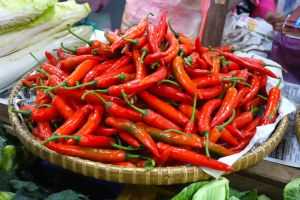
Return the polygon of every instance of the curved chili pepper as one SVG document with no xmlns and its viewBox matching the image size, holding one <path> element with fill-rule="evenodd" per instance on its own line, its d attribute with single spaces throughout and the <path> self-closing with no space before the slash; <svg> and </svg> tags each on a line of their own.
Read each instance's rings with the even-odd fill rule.
<svg viewBox="0 0 300 200">
<path fill-rule="evenodd" d="M 249 143 L 251 139 L 252 138 L 246 138 L 242 140 L 241 140 L 237 146 L 230 148 L 231 151 L 238 152 L 244 149 Z"/>
<path fill-rule="evenodd" d="M 198 89 L 198 92 L 202 95 L 202 99 L 211 99 L 216 97 L 222 92 L 224 87 L 222 86 L 224 85 L 216 85 L 214 86 L 210 86 L 212 87 Z"/>
<path fill-rule="evenodd" d="M 63 118 L 67 119 L 71 117 L 74 113 L 74 111 L 67 103 L 63 98 L 57 95 L 53 98 L 52 103 L 52 104 L 56 110 L 57 110 L 59 114 L 63 116 Z"/>
<path fill-rule="evenodd" d="M 145 124 L 141 122 L 139 122 L 138 121 L 137 126 L 141 127 L 147 131 L 155 141 L 161 141 L 166 143 L 169 144 L 180 146 L 187 146 L 197 148 L 201 148 L 201 143 L 200 138 L 196 135 L 195 134 L 187 135 L 182 134 L 172 131 L 165 132 L 162 130 L 152 127 L 148 126 Z"/>
<path fill-rule="evenodd" d="M 236 70 L 240 70 L 240 66 L 236 63 L 230 60 L 222 59 L 221 72 L 224 73 L 228 73 L 228 71 Z"/>
<path fill-rule="evenodd" d="M 186 117 L 191 118 L 192 116 L 193 111 L 193 107 L 190 105 L 183 103 L 181 103 L 178 108 L 179 111 L 183 113 Z M 195 119 L 197 122 L 200 114 L 198 110 L 196 108 L 195 113 Z"/>
<path fill-rule="evenodd" d="M 192 52 L 188 57 L 184 58 L 184 63 L 190 67 L 193 68 L 199 68 L 200 66 L 200 62 L 199 64 L 200 57 L 198 53 L 196 52 Z M 202 68 L 202 65 L 201 67 L 202 69 L 206 69 L 207 68 Z M 206 65 L 205 61 L 204 64 Z"/>
<path fill-rule="evenodd" d="M 203 47 L 201 40 L 200 36 L 199 38 L 198 36 L 195 41 L 195 50 L 201 55 L 206 52 L 209 51 L 209 48 L 205 47 Z"/>
<path fill-rule="evenodd" d="M 143 63 L 139 62 L 141 61 L 141 56 L 142 56 L 140 51 L 138 50 L 133 50 L 133 57 L 134 63 L 136 70 L 136 79 L 141 79 L 145 78 L 147 74 L 146 67 Z"/>
<path fill-rule="evenodd" d="M 121 39 L 124 38 L 131 39 L 135 39 L 141 37 L 144 33 L 149 23 L 147 18 L 144 18 L 134 27 L 130 29 L 128 29 L 126 33 L 120 38 L 113 42 L 113 44 L 111 46 L 112 52 L 113 52 L 117 49 L 121 47 L 121 46 L 125 44 L 125 41 Z"/>
<path fill-rule="evenodd" d="M 103 74 L 110 73 L 115 71 L 125 66 L 130 62 L 131 62 L 132 58 L 132 56 L 125 55 L 120 58 L 109 67 L 105 69 L 102 73 Z"/>
<path fill-rule="evenodd" d="M 257 126 L 260 124 L 262 118 L 260 117 L 256 117 L 254 120 L 241 130 L 244 132 L 248 132 L 255 131 Z"/>
<path fill-rule="evenodd" d="M 23 80 L 30 81 L 34 81 L 38 78 L 45 79 L 47 78 L 47 76 L 41 73 L 34 73 L 36 74 L 32 74 L 30 75 L 25 77 Z"/>
<path fill-rule="evenodd" d="M 126 152 L 122 150 L 114 150 L 102 149 L 87 147 L 83 147 L 79 146 L 62 144 L 51 142 L 45 145 L 45 146 L 54 151 L 65 155 L 73 156 L 83 158 L 90 160 L 95 161 L 106 163 L 112 163 L 125 161 L 126 157 Z"/>
<path fill-rule="evenodd" d="M 225 142 L 226 142 L 231 145 L 236 146 L 239 144 L 239 143 L 235 137 L 225 128 L 224 127 L 221 131 L 221 134 L 220 139 Z"/>
<path fill-rule="evenodd" d="M 242 87 L 244 88 L 239 89 L 237 95 L 234 107 L 240 106 L 240 104 L 243 98 L 249 93 L 250 89 L 251 88 L 246 87 Z"/>
<path fill-rule="evenodd" d="M 166 19 L 166 18 L 168 11 L 164 10 L 161 15 L 159 25 L 158 23 L 157 36 L 157 44 L 159 45 L 164 38 L 165 34 L 166 34 L 168 29 L 168 25 Z"/>
<path fill-rule="evenodd" d="M 97 82 L 97 88 L 106 88 L 112 85 L 123 83 L 125 83 L 129 81 L 134 80 L 136 76 L 135 74 L 121 73 L 117 75 L 113 75 L 115 74 L 113 73 L 105 75 L 95 78 L 95 79 Z"/>
<path fill-rule="evenodd" d="M 185 125 L 184 132 L 188 134 L 196 134 L 197 130 L 196 132 L 195 116 L 196 110 L 197 99 L 197 95 L 195 93 L 194 98 L 193 106 L 192 115 L 188 123 Z"/>
<path fill-rule="evenodd" d="M 147 28 L 147 38 L 149 42 L 152 52 L 156 53 L 159 52 L 160 52 L 158 47 L 157 32 L 157 27 L 152 24 L 149 24 Z"/>
<path fill-rule="evenodd" d="M 118 133 L 119 137 L 127 143 L 133 147 L 137 147 L 136 148 L 141 146 L 139 142 L 135 139 L 136 138 L 126 132 L 122 131 Z"/>
<path fill-rule="evenodd" d="M 141 48 L 141 52 L 142 54 L 140 59 L 140 63 L 144 63 L 144 58 L 149 54 L 150 50 L 150 44 L 148 43 Z"/>
<path fill-rule="evenodd" d="M 201 154 L 196 153 L 192 151 L 187 150 L 183 148 L 177 147 L 172 147 L 169 154 L 170 158 L 192 164 L 193 165 L 198 166 L 207 167 L 218 170 L 227 171 L 233 171 L 234 169 L 226 164 L 223 163 L 213 159 L 210 159 L 205 156 Z M 160 142 L 157 142 L 157 147 L 162 154 L 166 150 L 171 146 Z"/>
<path fill-rule="evenodd" d="M 54 131 L 55 134 L 60 135 L 69 135 L 73 133 L 79 126 L 83 121 L 86 116 L 93 108 L 90 104 L 83 106 L 77 110 L 74 114 L 65 121 L 59 128 Z"/>
<path fill-rule="evenodd" d="M 237 77 L 231 77 L 225 74 L 215 73 L 216 74 L 211 74 L 204 76 L 199 77 L 192 79 L 193 83 L 195 84 L 197 88 L 201 88 L 207 86 L 217 85 L 223 83 L 223 82 L 226 83 L 230 81 L 234 81 L 243 80 L 243 78 Z"/>
<path fill-rule="evenodd" d="M 51 75 L 55 75 L 61 78 L 65 79 L 68 75 L 68 74 L 58 68 L 51 65 L 47 63 L 45 63 L 40 67 L 44 70 L 49 74 Z"/>
<path fill-rule="evenodd" d="M 39 137 L 42 141 L 48 139 L 50 136 L 51 138 L 52 132 L 50 125 L 48 121 L 43 121 L 45 122 L 37 122 L 37 127 L 39 131 Z"/>
<path fill-rule="evenodd" d="M 60 60 L 63 60 L 69 57 L 75 57 L 75 55 L 73 55 L 63 52 L 65 51 L 61 48 L 58 48 L 56 52 L 57 55 Z"/>
<path fill-rule="evenodd" d="M 12 109 L 11 111 L 15 113 L 19 113 L 25 116 L 25 117 L 29 117 L 32 120 L 38 122 L 50 121 L 56 119 L 58 115 L 54 107 L 50 105 L 50 107 L 42 108 L 38 108 L 34 107 L 28 110 L 18 110 Z"/>
<path fill-rule="evenodd" d="M 241 99 L 241 105 L 245 104 L 246 103 L 251 101 L 258 92 L 260 87 L 260 78 L 258 76 L 254 75 L 251 80 L 251 84 L 252 88 L 251 86 L 249 93 L 245 96 L 243 97 L 245 98 Z"/>
<path fill-rule="evenodd" d="M 166 117 L 173 122 L 181 126 L 185 126 L 189 121 L 189 119 L 185 117 L 182 113 L 173 107 L 169 104 L 160 99 L 153 95 L 145 91 L 143 91 L 139 93 L 139 95 L 143 100 L 145 102 L 152 108 L 160 114 Z"/>
<path fill-rule="evenodd" d="M 280 77 L 279 81 L 276 86 L 272 88 L 269 92 L 269 94 L 267 102 L 262 118 L 260 125 L 264 125 L 272 123 L 276 120 L 277 112 L 280 102 L 281 92 L 279 88 L 279 87 L 281 83 L 281 79 Z"/>
<path fill-rule="evenodd" d="M 22 85 L 26 87 L 30 88 L 34 87 L 34 83 L 30 81 L 23 79 L 22 81 Z"/>
<path fill-rule="evenodd" d="M 147 45 L 148 39 L 147 41 L 147 37 L 148 36 L 144 35 L 142 37 L 135 39 L 122 38 L 123 40 L 130 43 L 135 48 L 133 49 L 138 49 L 142 48 L 146 43 Z"/>
<path fill-rule="evenodd" d="M 204 147 L 208 149 L 207 151 L 212 152 L 212 153 L 217 155 L 220 156 L 229 156 L 233 154 L 235 153 L 233 151 L 229 149 L 224 147 L 224 146 L 211 142 L 208 140 L 210 142 L 206 143 L 206 141 L 207 141 L 205 137 L 204 139 L 206 140 L 202 140 L 202 147 Z"/>
<path fill-rule="evenodd" d="M 250 63 L 244 60 L 240 57 L 232 53 L 227 52 L 223 52 L 222 55 L 226 57 L 228 59 L 235 62 L 240 65 L 240 66 L 254 71 L 259 72 L 262 74 L 264 74 L 272 77 L 273 78 L 278 78 L 273 72 L 263 67 L 263 66 L 252 63 Z"/>
<path fill-rule="evenodd" d="M 194 69 L 187 67 L 185 67 L 186 72 L 189 76 L 194 77 L 204 76 L 207 75 L 211 74 L 211 71 L 204 69 L 200 69 L 196 68 Z"/>
<path fill-rule="evenodd" d="M 125 131 L 130 134 L 137 139 L 143 144 L 144 144 L 146 148 L 150 150 L 155 156 L 159 157 L 159 153 L 158 151 L 155 143 L 151 137 L 148 133 L 148 132 L 143 129 L 144 128 L 139 127 L 132 122 L 128 120 L 122 118 L 108 117 L 107 117 L 105 121 L 107 125 L 111 126 L 120 130 Z"/>
<path fill-rule="evenodd" d="M 148 91 L 158 96 L 165 97 L 175 101 L 177 101 L 185 103 L 192 105 L 193 103 L 193 99 L 188 95 L 179 89 L 162 83 L 162 84 L 155 85 L 148 89 Z"/>
<path fill-rule="evenodd" d="M 260 97 L 260 96 L 256 96 L 258 97 L 255 97 L 249 102 L 244 105 L 244 109 L 246 110 L 250 110 L 251 109 L 251 105 L 254 107 L 258 107 L 265 104 L 266 103 L 266 99 Z"/>
<path fill-rule="evenodd" d="M 258 108 L 256 107 L 255 107 L 249 111 L 244 112 L 239 116 L 234 119 L 232 123 L 232 125 L 238 128 L 242 128 L 243 127 L 251 122 L 252 122 L 253 119 L 255 114 L 258 112 Z"/>
<path fill-rule="evenodd" d="M 98 135 L 109 136 L 116 134 L 118 131 L 118 129 L 106 127 L 102 125 L 100 125 L 100 126 L 96 128 L 96 129 L 93 133 L 94 135 Z"/>
<path fill-rule="evenodd" d="M 231 113 L 234 108 L 236 100 L 237 94 L 237 90 L 234 88 L 232 87 L 227 90 L 227 91 L 224 99 L 222 104 L 214 118 L 212 119 L 210 127 L 213 127 L 219 124 L 224 122 L 225 120 Z"/>
<path fill-rule="evenodd" d="M 115 42 L 115 41 L 119 39 L 119 36 L 114 32 L 110 31 L 106 31 L 105 30 L 104 35 L 107 41 L 111 44 Z"/>
<path fill-rule="evenodd" d="M 61 69 L 68 71 L 73 71 L 78 65 L 87 60 L 95 60 L 99 62 L 101 62 L 107 60 L 106 58 L 98 56 L 90 55 L 78 55 L 80 56 L 70 57 L 69 57 L 65 59 L 60 61 L 61 65 Z"/>
<path fill-rule="evenodd" d="M 197 93 L 198 99 L 202 99 L 203 97 L 202 95 L 197 89 L 194 85 L 194 84 L 187 74 L 184 69 L 183 60 L 180 56 L 176 56 L 178 57 L 175 57 L 172 63 L 172 67 L 175 77 L 180 85 L 186 90 L 188 94 L 192 96 L 196 93 Z"/>
<path fill-rule="evenodd" d="M 194 49 L 192 47 L 185 44 L 180 44 L 179 47 L 179 54 L 178 52 L 179 56 L 184 57 L 182 56 L 191 55 L 189 54 L 193 53 Z"/>
</svg>

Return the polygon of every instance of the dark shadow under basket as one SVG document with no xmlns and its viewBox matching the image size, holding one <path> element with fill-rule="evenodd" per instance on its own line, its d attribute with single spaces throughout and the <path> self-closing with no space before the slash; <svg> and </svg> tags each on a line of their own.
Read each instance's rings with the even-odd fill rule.
<svg viewBox="0 0 300 200">
<path fill-rule="evenodd" d="M 10 111 L 13 106 L 13 100 L 22 88 L 21 80 L 19 81 L 10 94 L 8 107 L 9 111 L 9 116 L 17 136 L 27 149 L 28 148 L 34 154 L 43 159 L 47 160 L 51 163 L 74 172 L 99 179 L 121 183 L 156 185 L 166 185 L 184 183 L 193 182 L 210 179 L 212 177 L 197 167 L 193 166 L 159 167 L 157 167 L 150 171 L 148 171 L 142 168 L 129 167 L 121 167 L 87 160 L 65 155 L 59 154 L 45 147 L 40 145 L 40 143 L 29 131 L 26 126 L 22 123 L 17 114 L 13 113 Z M 246 154 L 236 161 L 233 166 L 236 171 L 247 168 L 259 162 L 273 150 L 279 143 L 284 135 L 288 125 L 288 118 L 286 115 L 280 122 L 273 134 L 265 143 L 259 146 L 254 150 Z"/>
</svg>

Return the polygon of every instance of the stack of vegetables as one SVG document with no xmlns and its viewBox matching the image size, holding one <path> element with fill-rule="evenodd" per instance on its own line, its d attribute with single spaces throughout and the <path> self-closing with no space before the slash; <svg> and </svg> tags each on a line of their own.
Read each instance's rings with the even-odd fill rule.
<svg viewBox="0 0 300 200">
<path fill-rule="evenodd" d="M 266 93 L 267 76 L 278 78 L 273 72 L 264 67 L 265 63 L 259 59 L 240 57 L 232 53 L 233 48 L 229 47 L 208 48 L 203 46 L 199 38 L 194 42 L 172 29 L 170 20 L 167 24 L 166 11 L 160 17 L 159 25 L 149 23 L 148 16 L 124 32 L 118 30 L 105 32 L 107 43 L 96 40 L 89 41 L 82 38 L 89 45 L 76 48 L 58 48 L 56 56 L 46 52 L 47 62 L 42 63 L 37 72 L 23 79 L 23 85 L 36 92 L 36 99 L 34 103 L 12 111 L 23 115 L 33 124 L 32 132 L 46 147 L 59 153 L 120 166 L 153 168 L 155 166 L 175 166 L 187 164 L 202 166 L 224 171 L 230 171 L 234 169 L 214 158 L 232 155 L 244 149 L 256 132 L 256 127 L 275 122 L 281 94 L 279 87 L 282 79 L 278 79 L 278 85 Z M 260 107 L 264 114 L 256 115 Z M 69 26 L 69 31 L 77 37 L 72 30 Z"/>
<path fill-rule="evenodd" d="M 0 3 L 0 73 L 0 91 L 16 81 L 21 76 L 29 70 L 35 65 L 35 61 L 31 57 L 29 53 L 31 52 L 41 59 L 43 58 L 43 51 L 51 51 L 60 47 L 61 42 L 68 46 L 78 46 L 83 45 L 83 43 L 70 35 L 66 29 L 66 25 L 70 24 L 71 25 L 86 17 L 90 13 L 90 8 L 88 4 L 78 4 L 73 0 L 69 0 L 65 2 L 58 3 L 57 0 L 46 0 L 42 1 L 36 0 L 1 0 Z M 92 28 L 87 26 L 75 27 L 74 31 L 79 34 L 90 37 L 92 33 Z"/>
</svg>

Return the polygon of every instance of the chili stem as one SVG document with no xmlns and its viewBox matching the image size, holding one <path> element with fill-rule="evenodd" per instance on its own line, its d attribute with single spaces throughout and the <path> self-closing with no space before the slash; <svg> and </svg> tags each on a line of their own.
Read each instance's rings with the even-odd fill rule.
<svg viewBox="0 0 300 200">
<path fill-rule="evenodd" d="M 30 52 L 29 54 L 35 59 L 33 60 L 37 60 L 35 61 L 40 65 L 42 65 L 42 63 L 38 60 L 36 56 L 32 54 L 34 53 Z"/>
<path fill-rule="evenodd" d="M 81 135 L 74 136 L 64 135 L 60 135 L 60 136 L 55 134 L 54 135 L 42 142 L 41 145 L 45 145 L 50 142 L 55 140 L 62 139 L 72 139 L 76 141 L 74 142 L 80 142 L 81 138 Z"/>
<path fill-rule="evenodd" d="M 71 30 L 71 25 L 70 27 L 68 24 L 67 29 L 69 32 L 70 33 L 74 36 L 86 43 L 90 46 L 92 46 L 92 41 L 89 41 L 81 37 L 76 34 Z"/>
<path fill-rule="evenodd" d="M 222 129 L 232 122 L 235 117 L 236 111 L 235 113 L 235 109 L 233 109 L 232 112 L 232 116 L 229 118 L 231 119 L 229 119 L 224 123 L 223 124 L 216 127 L 219 131 L 222 131 Z"/>
<path fill-rule="evenodd" d="M 143 118 L 144 117 L 148 115 L 148 110 L 143 109 L 139 108 L 134 105 L 129 101 L 125 92 L 124 93 L 124 89 L 122 89 L 121 92 L 123 98 L 128 105 L 130 107 L 138 112 L 142 114 Z"/>
<path fill-rule="evenodd" d="M 135 148 L 131 146 L 125 147 L 127 146 L 123 146 L 112 142 L 111 143 L 110 142 L 111 146 L 117 149 L 125 150 L 130 151 L 140 150 L 140 148 Z"/>
<path fill-rule="evenodd" d="M 77 52 L 76 48 L 71 49 L 71 48 L 66 47 L 62 44 L 64 43 L 62 41 L 61 46 L 62 48 L 68 51 L 76 54 Z"/>
<path fill-rule="evenodd" d="M 167 83 L 171 84 L 180 88 L 180 86 L 177 82 L 167 79 L 163 79 L 165 80 L 162 80 L 157 83 L 158 85 L 162 83 Z"/>
<path fill-rule="evenodd" d="M 178 133 L 182 135 L 189 136 L 191 137 L 192 135 L 191 134 L 187 134 L 183 132 L 176 129 L 169 129 L 162 131 L 165 133 L 171 132 L 175 132 Z"/>
<path fill-rule="evenodd" d="M 193 106 L 192 115 L 190 119 L 190 122 L 194 122 L 195 116 L 196 107 L 197 101 L 197 93 L 195 93 L 194 96 Z"/>
</svg>

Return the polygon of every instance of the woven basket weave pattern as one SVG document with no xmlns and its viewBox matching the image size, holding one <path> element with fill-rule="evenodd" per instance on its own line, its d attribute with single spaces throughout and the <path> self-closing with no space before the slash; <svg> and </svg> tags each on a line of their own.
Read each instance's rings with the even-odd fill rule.
<svg viewBox="0 0 300 200">
<path fill-rule="evenodd" d="M 12 91 L 10 95 L 8 108 L 9 110 L 9 116 L 17 136 L 25 146 L 36 155 L 43 159 L 47 160 L 51 163 L 74 172 L 99 179 L 121 183 L 155 185 L 166 185 L 183 183 L 194 182 L 201 180 L 207 180 L 211 178 L 210 176 L 197 167 L 193 166 L 159 167 L 157 167 L 150 171 L 148 171 L 142 168 L 134 168 L 121 167 L 87 160 L 65 155 L 59 154 L 42 146 L 38 140 L 29 132 L 26 126 L 22 124 L 17 114 L 11 112 L 10 109 L 13 108 L 13 100 L 17 94 L 22 88 L 22 84 L 20 80 Z M 274 149 L 279 143 L 284 135 L 288 125 L 288 118 L 287 116 L 282 119 L 277 128 L 270 138 L 263 144 L 240 158 L 233 166 L 236 171 L 250 167 L 260 161 Z"/>
<path fill-rule="evenodd" d="M 296 112 L 295 115 L 295 133 L 297 137 L 299 144 L 300 142 L 300 107 L 298 107 Z"/>
</svg>

